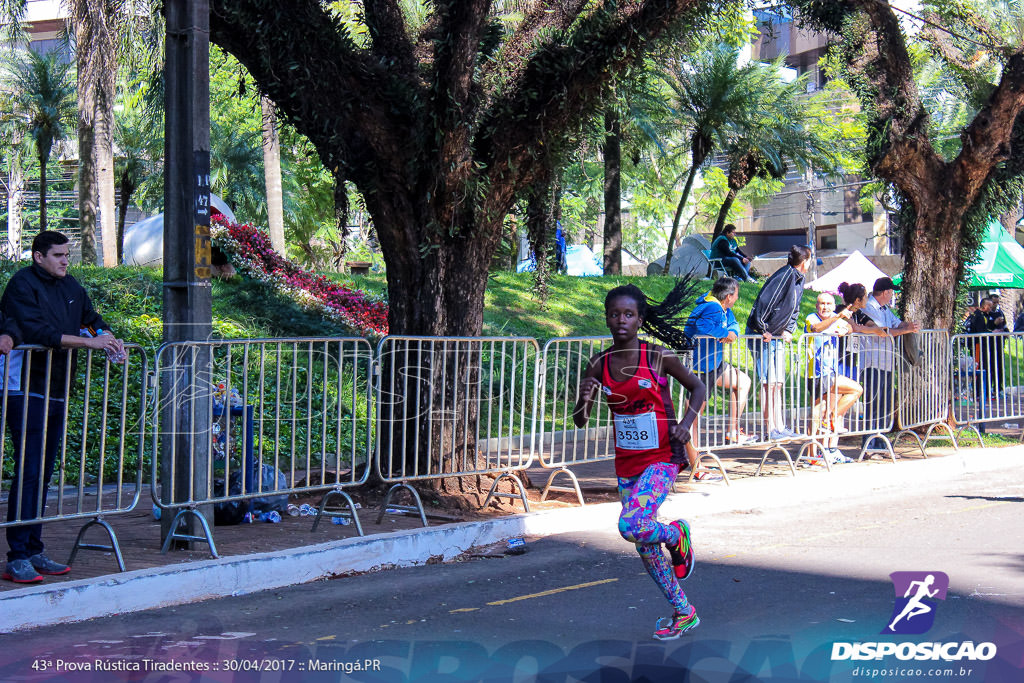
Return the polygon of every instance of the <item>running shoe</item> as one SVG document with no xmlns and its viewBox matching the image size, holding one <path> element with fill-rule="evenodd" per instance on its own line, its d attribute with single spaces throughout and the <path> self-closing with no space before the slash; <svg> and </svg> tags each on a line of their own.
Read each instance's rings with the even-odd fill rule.
<svg viewBox="0 0 1024 683">
<path fill-rule="evenodd" d="M 679 531 L 679 542 L 675 544 L 665 544 L 669 551 L 675 575 L 680 580 L 684 580 L 692 574 L 695 563 L 688 523 L 683 519 L 669 523 Z"/>
<path fill-rule="evenodd" d="M 785 429 L 773 429 L 768 432 L 768 440 L 781 442 L 784 441 L 792 441 L 801 437 L 799 433 Z"/>
<path fill-rule="evenodd" d="M 27 559 L 18 559 L 8 562 L 2 575 L 2 578 L 17 583 L 36 583 L 42 581 L 43 579 Z"/>
<path fill-rule="evenodd" d="M 730 445 L 740 446 L 749 444 L 757 441 L 757 437 L 746 433 L 742 429 L 737 432 L 730 432 L 727 436 L 727 443 Z"/>
<path fill-rule="evenodd" d="M 688 614 L 684 614 L 675 613 L 668 620 L 668 624 L 664 626 L 661 625 L 666 619 L 659 619 L 658 628 L 653 635 L 654 639 L 665 641 L 678 639 L 682 634 L 691 630 L 699 626 L 700 622 L 694 607 L 690 605 Z"/>
<path fill-rule="evenodd" d="M 62 575 L 68 573 L 72 567 L 54 561 L 41 552 L 28 558 L 33 568 L 41 574 L 50 575 Z"/>
</svg>

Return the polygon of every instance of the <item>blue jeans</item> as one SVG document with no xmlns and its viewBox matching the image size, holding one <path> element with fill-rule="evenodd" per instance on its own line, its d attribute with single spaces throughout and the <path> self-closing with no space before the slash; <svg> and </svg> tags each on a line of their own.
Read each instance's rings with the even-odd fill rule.
<svg viewBox="0 0 1024 683">
<path fill-rule="evenodd" d="M 6 417 L 13 444 L 12 458 L 14 470 L 8 503 L 7 521 L 35 519 L 40 511 L 45 512 L 48 485 L 53 473 L 56 457 L 61 447 L 64 428 L 64 403 L 51 399 L 48 411 L 43 397 L 28 396 L 27 413 L 24 395 L 8 395 Z M 8 527 L 5 531 L 9 548 L 8 561 L 28 558 L 43 551 L 44 547 L 41 538 L 41 523 Z M 22 452 L 23 437 L 25 458 Z"/>
<path fill-rule="evenodd" d="M 730 273 L 742 281 L 746 280 L 750 278 L 749 271 L 749 266 L 743 263 L 742 259 L 735 257 L 725 257 L 721 259 L 723 264 Z"/>
</svg>

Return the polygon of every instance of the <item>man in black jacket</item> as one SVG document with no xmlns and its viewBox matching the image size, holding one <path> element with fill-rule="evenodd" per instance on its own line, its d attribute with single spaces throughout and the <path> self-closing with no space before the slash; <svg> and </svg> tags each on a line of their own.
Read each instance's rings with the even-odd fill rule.
<svg viewBox="0 0 1024 683">
<path fill-rule="evenodd" d="M 807 246 L 795 245 L 790 249 L 787 263 L 767 279 L 758 294 L 747 321 L 746 335 L 760 335 L 762 340 L 748 340 L 761 384 L 761 396 L 768 441 L 786 441 L 801 436 L 786 427 L 783 415 L 783 384 L 785 379 L 787 350 L 785 344 L 789 343 L 796 328 L 800 303 L 803 292 L 804 276 L 810 265 L 811 250 Z"/>
<path fill-rule="evenodd" d="M 14 273 L 0 299 L 0 312 L 17 324 L 23 343 L 49 347 L 52 351 L 16 351 L 9 355 L 7 414 L 7 424 L 12 438 L 14 471 L 7 513 L 8 522 L 35 519 L 45 511 L 47 490 L 63 440 L 65 404 L 75 373 L 77 347 L 106 351 L 111 355 L 123 354 L 123 344 L 107 331 L 108 327 L 93 307 L 83 287 L 67 273 L 69 254 L 69 239 L 59 232 L 45 231 L 35 237 L 32 247 L 33 264 Z M 7 528 L 8 561 L 2 578 L 19 583 L 34 583 L 42 580 L 41 574 L 57 575 L 67 573 L 71 568 L 47 558 L 41 538 L 41 524 L 11 526 Z M 93 336 L 81 336 L 83 328 Z"/>
</svg>

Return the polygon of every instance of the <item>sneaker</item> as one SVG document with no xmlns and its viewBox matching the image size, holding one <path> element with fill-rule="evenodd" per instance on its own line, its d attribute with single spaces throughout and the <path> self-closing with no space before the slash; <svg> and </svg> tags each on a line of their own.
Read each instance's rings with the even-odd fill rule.
<svg viewBox="0 0 1024 683">
<path fill-rule="evenodd" d="M 18 559 L 7 562 L 2 578 L 17 583 L 35 583 L 40 582 L 44 579 L 33 567 L 29 560 L 23 559 Z"/>
<path fill-rule="evenodd" d="M 695 564 L 688 523 L 682 519 L 669 523 L 679 531 L 680 541 L 674 545 L 666 544 L 670 554 L 675 576 L 680 580 L 684 580 L 692 574 Z"/>
<path fill-rule="evenodd" d="M 788 428 L 784 428 L 780 431 L 784 434 L 787 435 L 790 440 L 801 439 L 805 436 Z"/>
<path fill-rule="evenodd" d="M 773 442 L 781 442 L 790 441 L 795 438 L 799 438 L 799 435 L 789 431 L 787 428 L 782 430 L 771 430 L 769 433 L 769 440 Z"/>
<path fill-rule="evenodd" d="M 661 626 L 664 619 L 659 620 L 658 625 L 659 627 L 653 635 L 654 639 L 665 641 L 678 639 L 684 633 L 696 628 L 700 623 L 695 608 L 691 605 L 688 614 L 684 614 L 675 613 L 668 621 L 667 625 Z"/>
<path fill-rule="evenodd" d="M 739 446 L 757 442 L 757 437 L 746 433 L 741 430 L 740 431 L 727 433 L 727 442 L 731 445 Z"/>
<path fill-rule="evenodd" d="M 722 481 L 724 478 L 722 474 L 707 470 L 703 470 L 696 473 L 693 477 L 695 481 L 703 481 L 707 482 Z"/>
<path fill-rule="evenodd" d="M 830 449 L 827 454 L 832 464 L 845 464 L 855 462 L 852 458 L 843 455 L 842 452 L 837 449 Z"/>
<path fill-rule="evenodd" d="M 32 567 L 41 574 L 50 575 L 62 575 L 68 573 L 72 567 L 54 561 L 49 558 L 43 553 L 39 553 L 29 558 Z"/>
</svg>

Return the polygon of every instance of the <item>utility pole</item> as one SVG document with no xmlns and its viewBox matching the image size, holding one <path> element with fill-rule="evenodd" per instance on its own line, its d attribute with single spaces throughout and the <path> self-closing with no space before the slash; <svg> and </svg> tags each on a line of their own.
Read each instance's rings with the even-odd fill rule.
<svg viewBox="0 0 1024 683">
<path fill-rule="evenodd" d="M 212 330 L 210 213 L 209 0 L 166 0 L 165 125 L 165 148 L 163 336 L 165 343 L 190 341 L 207 342 Z M 205 388 L 211 384 L 209 350 L 204 347 L 184 347 L 162 357 L 161 385 L 160 494 L 164 504 L 204 499 L 209 491 L 210 434 L 212 423 L 212 401 Z M 161 515 L 162 539 L 170 533 L 173 515 Z M 212 505 L 198 510 L 212 520 Z"/>
<path fill-rule="evenodd" d="M 808 229 L 807 236 L 807 241 L 811 251 L 811 263 L 808 273 L 807 282 L 817 279 L 816 227 L 815 218 L 815 207 L 813 174 L 810 168 L 807 169 L 807 184 L 808 188 L 805 194 L 807 201 Z"/>
</svg>

